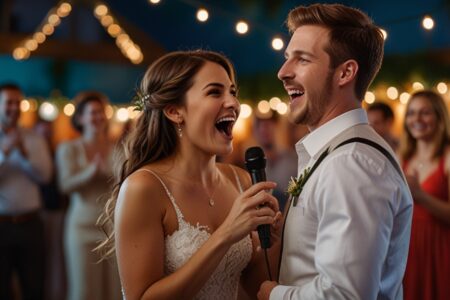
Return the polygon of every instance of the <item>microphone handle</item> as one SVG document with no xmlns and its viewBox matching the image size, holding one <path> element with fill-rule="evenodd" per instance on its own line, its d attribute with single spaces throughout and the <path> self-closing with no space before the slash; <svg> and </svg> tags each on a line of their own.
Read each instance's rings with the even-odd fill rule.
<svg viewBox="0 0 450 300">
<path fill-rule="evenodd" d="M 266 249 L 270 248 L 270 225 L 268 224 L 264 224 L 257 226 L 258 235 L 260 240 L 261 247 L 262 249 Z M 252 183 L 255 184 L 262 181 L 266 181 L 266 175 L 264 169 L 260 170 L 253 170 L 249 173 L 251 173 Z"/>
</svg>

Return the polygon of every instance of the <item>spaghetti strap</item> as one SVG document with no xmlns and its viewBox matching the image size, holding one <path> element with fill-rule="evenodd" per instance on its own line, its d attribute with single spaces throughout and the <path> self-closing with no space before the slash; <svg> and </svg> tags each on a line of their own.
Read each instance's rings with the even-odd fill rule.
<svg viewBox="0 0 450 300">
<path fill-rule="evenodd" d="M 236 168 L 231 165 L 229 165 L 233 172 L 237 183 L 239 188 L 240 193 L 243 193 L 243 188 L 241 182 L 237 173 L 235 169 Z"/>
<path fill-rule="evenodd" d="M 135 172 L 142 171 L 146 171 L 150 173 L 159 180 L 163 187 L 175 210 L 179 224 L 185 223 L 184 222 L 184 217 L 180 209 L 176 203 L 176 201 L 175 199 L 166 185 L 162 179 L 157 174 L 157 173 L 149 169 L 147 169 L 143 168 L 138 170 Z"/>
</svg>

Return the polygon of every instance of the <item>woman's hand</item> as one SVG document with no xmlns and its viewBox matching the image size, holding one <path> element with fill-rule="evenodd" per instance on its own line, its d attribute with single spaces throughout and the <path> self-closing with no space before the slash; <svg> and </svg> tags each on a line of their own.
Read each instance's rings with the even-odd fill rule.
<svg viewBox="0 0 450 300">
<path fill-rule="evenodd" d="M 234 244 L 256 229 L 258 225 L 267 224 L 271 225 L 275 223 L 279 209 L 277 199 L 268 192 L 267 191 L 272 189 L 277 185 L 273 182 L 261 182 L 252 186 L 238 197 L 235 201 L 227 217 L 217 231 L 225 235 L 229 243 Z"/>
<path fill-rule="evenodd" d="M 413 170 L 413 171 L 406 174 L 405 175 L 406 178 L 412 195 L 415 202 L 419 203 L 423 203 L 424 196 L 424 192 L 421 187 L 418 174 L 416 170 Z"/>
</svg>

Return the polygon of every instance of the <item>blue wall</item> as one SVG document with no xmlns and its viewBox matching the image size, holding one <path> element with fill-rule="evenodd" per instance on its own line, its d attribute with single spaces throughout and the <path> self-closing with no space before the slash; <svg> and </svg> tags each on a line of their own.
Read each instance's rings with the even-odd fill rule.
<svg viewBox="0 0 450 300">
<path fill-rule="evenodd" d="M 145 71 L 145 68 L 120 64 L 85 62 L 78 61 L 62 62 L 54 59 L 46 58 L 33 58 L 23 61 L 16 61 L 9 55 L 0 55 L 0 83 L 8 82 L 12 82 L 21 86 L 27 96 L 40 97 L 46 98 L 50 96 L 51 92 L 58 89 L 64 96 L 71 98 L 76 95 L 79 91 L 89 89 L 94 89 L 102 92 L 109 96 L 112 103 L 129 103 L 133 95 L 135 87 L 137 87 Z"/>
</svg>

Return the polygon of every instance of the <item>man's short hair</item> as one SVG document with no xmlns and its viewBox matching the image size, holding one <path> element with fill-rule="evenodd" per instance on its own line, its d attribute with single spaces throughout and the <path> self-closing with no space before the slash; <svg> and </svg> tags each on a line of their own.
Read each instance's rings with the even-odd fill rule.
<svg viewBox="0 0 450 300">
<path fill-rule="evenodd" d="M 290 11 L 286 22 L 289 30 L 292 34 L 299 27 L 305 25 L 314 25 L 321 26 L 329 30 L 329 43 L 324 49 L 328 54 L 330 58 L 330 68 L 334 69 L 349 59 L 354 59 L 358 64 L 358 70 L 355 81 L 355 96 L 362 101 L 368 87 L 381 67 L 384 51 L 384 41 L 382 32 L 365 13 L 357 9 L 339 4 L 313 4 L 309 6 L 300 6 Z"/>
<path fill-rule="evenodd" d="M 5 90 L 14 90 L 22 92 L 20 87 L 17 84 L 13 83 L 2 83 L 4 84 L 0 84 L 0 93 L 1 93 Z"/>
<path fill-rule="evenodd" d="M 379 111 L 382 113 L 384 121 L 385 120 L 394 119 L 394 114 L 392 108 L 388 105 L 382 102 L 376 102 L 368 106 L 367 110 L 368 112 L 373 111 Z"/>
</svg>

